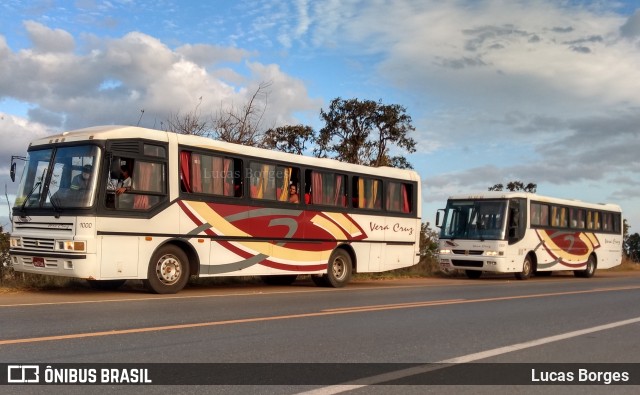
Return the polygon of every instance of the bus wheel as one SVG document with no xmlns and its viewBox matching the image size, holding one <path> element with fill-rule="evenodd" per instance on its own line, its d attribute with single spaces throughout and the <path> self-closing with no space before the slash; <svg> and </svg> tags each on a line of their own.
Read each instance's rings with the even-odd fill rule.
<svg viewBox="0 0 640 395">
<path fill-rule="evenodd" d="M 482 271 L 476 270 L 465 270 L 465 272 L 466 276 L 470 279 L 477 279 L 481 277 L 482 273 Z"/>
<path fill-rule="evenodd" d="M 578 270 L 574 271 L 574 275 L 577 277 L 587 278 L 591 278 L 595 274 L 596 268 L 596 260 L 594 255 L 592 254 L 588 258 L 585 270 Z"/>
<path fill-rule="evenodd" d="M 260 277 L 265 284 L 272 285 L 290 285 L 297 279 L 297 275 L 265 275 Z"/>
<path fill-rule="evenodd" d="M 187 256 L 181 249 L 173 245 L 167 245 L 158 249 L 153 255 L 150 262 L 147 276 L 147 280 L 144 281 L 145 286 L 149 291 L 160 294 L 165 294 L 176 293 L 183 289 L 187 283 L 189 278 L 189 265 Z"/>
<path fill-rule="evenodd" d="M 87 280 L 91 288 L 97 290 L 115 290 L 122 286 L 127 280 Z"/>
<path fill-rule="evenodd" d="M 531 259 L 529 255 L 527 255 L 524 260 L 522 270 L 521 272 L 515 274 L 515 277 L 519 280 L 525 280 L 529 278 L 533 272 L 533 265 Z"/>
<path fill-rule="evenodd" d="M 329 286 L 336 288 L 343 287 L 350 281 L 352 269 L 352 263 L 350 255 L 342 249 L 336 249 L 332 254 L 329 260 L 328 265 L 326 279 Z"/>
</svg>

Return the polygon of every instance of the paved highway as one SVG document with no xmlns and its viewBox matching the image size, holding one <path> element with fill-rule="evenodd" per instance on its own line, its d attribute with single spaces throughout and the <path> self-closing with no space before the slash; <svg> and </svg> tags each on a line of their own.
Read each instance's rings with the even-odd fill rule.
<svg viewBox="0 0 640 395">
<path fill-rule="evenodd" d="M 314 386 L 257 386 L 235 387 L 216 387 L 224 393 L 236 393 L 239 387 L 251 393 L 294 393 L 315 390 L 317 394 L 354 393 L 425 392 L 425 388 L 453 391 L 453 386 L 435 387 L 379 386 L 380 381 L 402 380 L 415 374 L 448 366 L 433 363 L 499 363 L 498 369 L 516 363 L 640 363 L 640 273 L 600 271 L 592 279 L 579 279 L 567 274 L 518 282 L 507 275 L 470 280 L 464 278 L 357 281 L 342 289 L 317 288 L 309 281 L 299 281 L 288 287 L 276 287 L 256 284 L 193 286 L 176 295 L 162 296 L 147 294 L 134 283 L 115 293 L 76 289 L 0 294 L 0 364 L 109 364 L 188 363 L 271 363 L 277 369 L 305 366 L 327 369 L 328 374 L 335 375 L 332 365 L 300 365 L 306 363 L 348 363 L 353 365 L 335 365 L 361 371 L 369 379 L 350 386 L 336 386 L 334 381 L 306 383 Z M 260 374 L 249 377 L 240 374 L 225 384 L 236 384 L 244 378 L 262 380 Z M 137 393 L 152 393 L 153 386 L 124 388 Z M 380 366 L 395 372 L 395 376 L 380 376 L 376 370 Z M 203 387 L 185 386 L 179 392 L 200 392 Z M 562 388 L 572 391 L 581 387 L 541 387 L 559 393 Z M 92 386 L 90 392 L 107 391 L 106 386 Z M 631 372 L 630 380 L 640 382 L 640 373 Z M 35 387 L 5 387 L 21 392 Z M 72 392 L 82 387 L 54 387 Z M 243 370 L 245 365 L 228 365 Z M 465 392 L 456 387 L 455 393 Z"/>
</svg>

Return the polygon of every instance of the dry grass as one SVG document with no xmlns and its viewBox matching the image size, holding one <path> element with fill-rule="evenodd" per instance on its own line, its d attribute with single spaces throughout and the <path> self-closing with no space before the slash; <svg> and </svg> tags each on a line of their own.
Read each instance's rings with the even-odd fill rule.
<svg viewBox="0 0 640 395">
<path fill-rule="evenodd" d="M 0 282 L 0 293 L 33 290 L 46 290 L 64 288 L 86 288 L 88 287 L 87 283 L 82 280 L 64 277 L 32 274 L 26 273 L 17 273 L 12 270 L 9 272 L 4 273 Z"/>
<path fill-rule="evenodd" d="M 45 290 L 65 288 L 88 288 L 88 283 L 82 280 L 63 277 L 30 274 L 26 273 L 16 273 L 12 270 L 7 271 L 5 267 L 0 280 L 0 294 L 5 293 L 33 290 Z M 446 277 L 451 275 L 440 272 L 436 258 L 424 258 L 416 265 L 409 267 L 381 273 L 363 273 L 354 275 L 354 279 L 386 279 L 432 277 Z M 261 282 L 260 278 L 255 276 L 247 277 L 239 277 L 194 278 L 189 282 L 189 286 L 200 286 L 242 284 L 253 284 Z M 607 270 L 614 271 L 640 271 L 640 264 L 623 257 L 622 265 Z"/>
<path fill-rule="evenodd" d="M 622 264 L 618 266 L 611 269 L 607 269 L 607 270 L 616 271 L 635 271 L 640 270 L 640 263 L 634 262 L 631 260 L 625 257 L 623 257 Z"/>
</svg>

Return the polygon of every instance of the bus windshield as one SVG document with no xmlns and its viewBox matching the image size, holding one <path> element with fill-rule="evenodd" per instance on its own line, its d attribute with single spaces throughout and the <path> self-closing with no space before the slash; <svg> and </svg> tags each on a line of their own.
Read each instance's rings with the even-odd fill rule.
<svg viewBox="0 0 640 395">
<path fill-rule="evenodd" d="M 441 229 L 440 239 L 448 239 L 491 240 L 505 240 L 505 221 L 507 206 L 507 200 L 454 200 L 449 201 L 445 210 L 443 225 Z"/>
<path fill-rule="evenodd" d="M 97 164 L 100 163 L 100 150 L 97 146 L 89 145 L 52 148 L 30 151 L 23 172 L 15 202 L 14 208 L 20 211 L 30 208 L 48 208 L 58 211 L 64 208 L 87 208 L 92 206 L 95 201 L 98 170 Z"/>
</svg>

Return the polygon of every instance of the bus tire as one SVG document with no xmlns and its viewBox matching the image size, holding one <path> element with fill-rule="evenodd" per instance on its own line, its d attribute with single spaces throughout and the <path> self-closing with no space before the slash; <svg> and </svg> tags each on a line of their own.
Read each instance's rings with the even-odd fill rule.
<svg viewBox="0 0 640 395">
<path fill-rule="evenodd" d="M 297 279 L 297 275 L 264 275 L 260 278 L 265 284 L 270 285 L 291 285 Z"/>
<path fill-rule="evenodd" d="M 87 280 L 89 285 L 92 289 L 99 290 L 115 290 L 121 287 L 127 280 Z"/>
<path fill-rule="evenodd" d="M 574 276 L 584 278 L 592 278 L 595 273 L 597 265 L 595 257 L 592 253 L 588 259 L 586 264 L 586 268 L 583 270 L 578 270 L 574 271 Z"/>
<path fill-rule="evenodd" d="M 532 273 L 534 272 L 533 265 L 531 258 L 528 254 L 524 259 L 523 264 L 522 271 L 518 273 L 515 273 L 515 275 L 516 279 L 521 280 L 525 280 L 530 278 Z"/>
<path fill-rule="evenodd" d="M 187 256 L 182 249 L 174 245 L 165 245 L 156 250 L 151 259 L 148 270 L 147 278 L 144 282 L 145 287 L 150 291 L 159 294 L 169 294 L 176 293 L 183 289 L 186 285 L 190 276 L 189 269 L 189 262 Z"/>
<path fill-rule="evenodd" d="M 328 286 L 335 288 L 343 287 L 350 281 L 352 270 L 352 261 L 350 256 L 344 249 L 336 249 L 331 255 L 328 264 L 326 279 Z"/>
<path fill-rule="evenodd" d="M 482 271 L 478 270 L 465 270 L 465 272 L 466 276 L 470 279 L 477 279 L 481 277 L 482 273 Z"/>
</svg>

